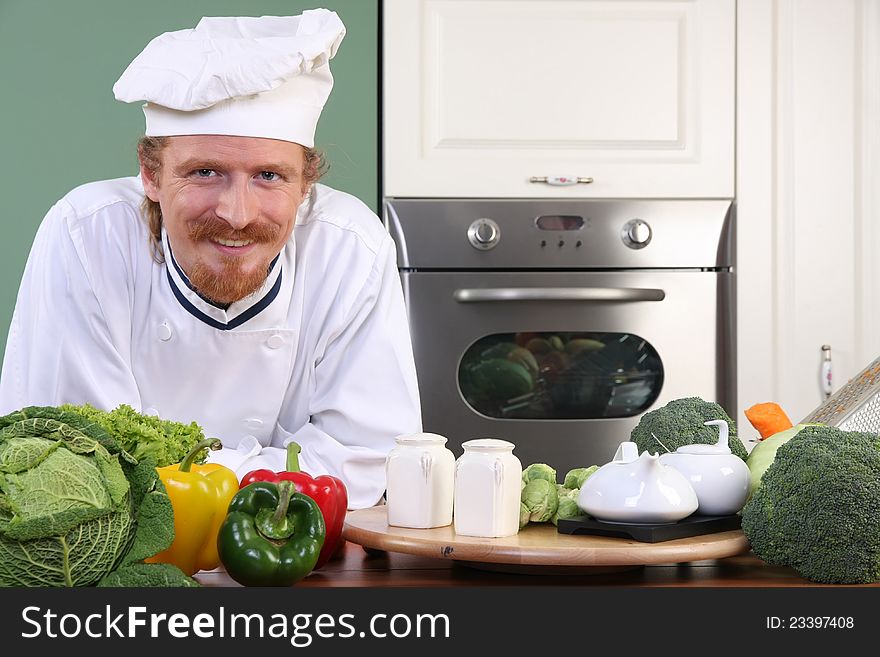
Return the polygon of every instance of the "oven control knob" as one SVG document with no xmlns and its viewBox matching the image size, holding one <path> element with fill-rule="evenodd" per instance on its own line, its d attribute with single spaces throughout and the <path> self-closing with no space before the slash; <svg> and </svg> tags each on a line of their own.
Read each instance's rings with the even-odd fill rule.
<svg viewBox="0 0 880 657">
<path fill-rule="evenodd" d="M 481 218 L 474 221 L 470 226 L 467 235 L 472 247 L 482 250 L 487 250 L 496 246 L 500 240 L 500 229 L 496 222 L 488 218 Z"/>
<path fill-rule="evenodd" d="M 640 249 L 646 247 L 650 242 L 652 238 L 652 231 L 648 223 L 640 219 L 634 219 L 627 222 L 623 227 L 621 234 L 622 240 L 627 247 L 634 249 Z"/>
</svg>

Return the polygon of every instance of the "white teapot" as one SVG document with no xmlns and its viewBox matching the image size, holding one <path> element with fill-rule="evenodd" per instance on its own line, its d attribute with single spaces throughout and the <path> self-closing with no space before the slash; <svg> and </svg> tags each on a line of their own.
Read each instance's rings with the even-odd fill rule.
<svg viewBox="0 0 880 657">
<path fill-rule="evenodd" d="M 703 423 L 708 426 L 717 425 L 719 429 L 719 438 L 716 444 L 693 444 L 680 447 L 673 453 L 662 454 L 660 462 L 673 467 L 687 477 L 696 492 L 699 503 L 698 512 L 702 515 L 728 515 L 737 513 L 743 506 L 748 496 L 749 482 L 749 469 L 745 462 L 731 452 L 728 442 L 729 430 L 727 422 L 723 420 L 712 420 Z"/>
<path fill-rule="evenodd" d="M 676 522 L 692 514 L 698 508 L 698 498 L 688 479 L 677 470 L 660 462 L 658 455 L 645 451 L 639 457 L 637 445 L 631 441 L 620 444 L 614 459 L 600 468 L 584 482 L 579 494 L 577 504 L 586 513 L 602 521 L 638 524 L 665 523 Z"/>
</svg>

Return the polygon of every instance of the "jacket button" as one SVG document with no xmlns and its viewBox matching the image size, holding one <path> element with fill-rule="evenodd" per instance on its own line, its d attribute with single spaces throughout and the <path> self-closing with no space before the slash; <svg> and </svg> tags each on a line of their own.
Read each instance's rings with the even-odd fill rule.
<svg viewBox="0 0 880 657">
<path fill-rule="evenodd" d="M 268 338 L 267 342 L 267 346 L 271 349 L 277 349 L 283 346 L 285 341 L 283 336 L 279 334 L 274 334 Z"/>
<path fill-rule="evenodd" d="M 171 339 L 172 335 L 172 331 L 171 327 L 166 322 L 162 322 L 157 328 L 157 332 L 158 338 L 162 341 L 167 341 Z"/>
</svg>

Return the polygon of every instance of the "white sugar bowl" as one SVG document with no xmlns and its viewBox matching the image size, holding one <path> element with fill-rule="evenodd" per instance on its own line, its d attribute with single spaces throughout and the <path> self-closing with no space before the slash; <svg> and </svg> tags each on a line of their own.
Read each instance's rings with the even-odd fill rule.
<svg viewBox="0 0 880 657">
<path fill-rule="evenodd" d="M 661 463 L 658 456 L 645 451 L 639 457 L 635 442 L 621 443 L 614 460 L 600 468 L 584 482 L 579 494 L 577 504 L 584 511 L 598 520 L 634 524 L 674 523 L 690 515 L 699 507 L 697 497 L 686 477 L 670 466 Z"/>
<path fill-rule="evenodd" d="M 729 515 L 737 513 L 744 505 L 748 495 L 749 483 L 749 469 L 745 462 L 730 450 L 728 441 L 730 428 L 725 420 L 713 420 L 703 423 L 708 426 L 719 426 L 719 438 L 716 444 L 693 444 L 680 447 L 673 453 L 662 454 L 660 462 L 673 467 L 687 477 L 696 492 L 699 503 L 698 513 L 702 515 Z"/>
</svg>

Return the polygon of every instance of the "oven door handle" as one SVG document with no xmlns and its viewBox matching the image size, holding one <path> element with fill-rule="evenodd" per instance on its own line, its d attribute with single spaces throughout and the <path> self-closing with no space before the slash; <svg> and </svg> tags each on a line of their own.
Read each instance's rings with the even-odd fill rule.
<svg viewBox="0 0 880 657">
<path fill-rule="evenodd" d="M 576 287 L 567 288 L 505 288 L 459 289 L 454 291 L 453 298 L 460 303 L 505 302 L 557 301 L 589 302 L 623 302 L 662 301 L 665 297 L 665 291 L 661 289 L 643 288 Z"/>
</svg>

